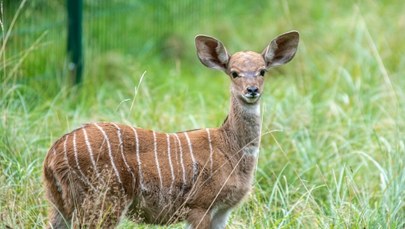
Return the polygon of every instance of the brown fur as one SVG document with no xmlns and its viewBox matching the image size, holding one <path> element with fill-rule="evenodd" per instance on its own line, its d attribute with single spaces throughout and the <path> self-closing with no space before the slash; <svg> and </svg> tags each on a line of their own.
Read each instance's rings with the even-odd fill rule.
<svg viewBox="0 0 405 229">
<path fill-rule="evenodd" d="M 251 52 L 239 52 L 230 57 L 221 43 L 213 38 L 202 36 L 196 38 L 197 50 L 202 63 L 210 67 L 220 69 L 232 76 L 232 72 L 237 71 L 240 77 L 232 78 L 230 114 L 222 126 L 216 129 L 204 129 L 168 134 L 112 123 L 99 123 L 87 124 L 65 135 L 54 143 L 46 156 L 44 164 L 44 178 L 47 197 L 51 203 L 50 224 L 52 228 L 65 228 L 71 226 L 99 227 L 106 228 L 114 227 L 124 215 L 137 222 L 156 224 L 169 224 L 184 220 L 193 228 L 224 228 L 231 209 L 241 202 L 250 190 L 260 142 L 260 117 L 259 98 L 251 99 L 246 97 L 255 94 L 248 91 L 247 87 L 257 87 L 258 93 L 262 93 L 263 79 L 259 72 L 270 67 L 271 60 L 266 59 L 268 49 L 284 59 L 281 63 L 286 63 L 292 58 L 277 52 L 287 50 L 273 47 L 273 42 L 281 40 L 296 49 L 290 42 L 298 42 L 297 32 L 293 32 L 276 38 L 263 54 Z"/>
</svg>

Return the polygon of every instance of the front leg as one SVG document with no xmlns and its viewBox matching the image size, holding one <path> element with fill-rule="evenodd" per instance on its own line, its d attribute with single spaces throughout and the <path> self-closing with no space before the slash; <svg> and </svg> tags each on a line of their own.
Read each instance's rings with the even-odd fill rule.
<svg viewBox="0 0 405 229">
<path fill-rule="evenodd" d="M 229 217 L 232 210 L 229 208 L 227 209 L 220 209 L 214 214 L 212 219 L 211 222 L 210 229 L 223 229 L 225 228 Z"/>
<path fill-rule="evenodd" d="M 187 224 L 186 229 L 208 229 L 210 225 L 211 221 L 210 213 L 208 210 L 204 209 L 193 209 L 188 213 L 187 220 Z"/>
</svg>

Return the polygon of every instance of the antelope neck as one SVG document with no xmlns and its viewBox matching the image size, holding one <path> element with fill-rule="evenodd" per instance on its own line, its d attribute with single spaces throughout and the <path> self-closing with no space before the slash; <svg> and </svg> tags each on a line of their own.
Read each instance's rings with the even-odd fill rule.
<svg viewBox="0 0 405 229">
<path fill-rule="evenodd" d="M 230 147 L 234 151 L 240 151 L 239 155 L 241 156 L 245 154 L 256 156 L 260 142 L 261 121 L 260 116 L 260 105 L 258 100 L 255 104 L 247 104 L 242 101 L 232 94 L 231 97 L 231 102 L 230 111 L 227 118 L 221 128 Z"/>
</svg>

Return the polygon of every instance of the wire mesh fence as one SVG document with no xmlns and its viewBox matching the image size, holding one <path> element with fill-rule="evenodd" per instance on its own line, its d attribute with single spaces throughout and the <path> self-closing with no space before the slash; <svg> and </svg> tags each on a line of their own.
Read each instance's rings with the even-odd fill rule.
<svg viewBox="0 0 405 229">
<path fill-rule="evenodd" d="M 201 20 L 203 14 L 210 12 L 218 5 L 213 1 L 194 1 L 186 0 L 173 2 L 160 0 L 148 1 L 131 1 L 115 0 L 109 1 L 83 0 L 83 16 L 84 38 L 86 46 L 95 47 L 100 50 L 116 49 L 125 52 L 141 52 L 148 51 L 155 42 L 172 33 L 180 33 L 187 30 Z M 9 50 L 22 50 L 28 46 L 43 33 L 47 33 L 45 41 L 54 41 L 59 45 L 63 45 L 66 41 L 62 39 L 65 35 L 67 23 L 66 4 L 65 0 L 46 1 L 42 0 L 20 1 L 8 0 L 2 2 L 3 11 L 2 16 L 4 28 L 1 34 L 2 40 L 10 27 L 13 18 L 17 17 L 16 22 L 11 29 L 8 46 Z M 20 9 L 19 16 L 15 13 Z"/>
<path fill-rule="evenodd" d="M 177 56 L 182 54 L 178 47 L 182 41 L 180 35 L 198 23 L 204 13 L 210 12 L 218 5 L 213 1 L 194 1 L 186 0 L 173 2 L 164 0 L 144 1 L 135 0 L 131 1 L 121 0 L 102 1 L 96 0 L 83 0 L 83 48 L 90 51 L 85 53 L 88 59 L 101 52 L 114 51 L 136 56 L 146 56 L 160 50 L 159 54 Z M 3 72 L 7 67 L 7 63 L 28 58 L 28 54 L 34 51 L 39 52 L 46 58 L 46 53 L 57 53 L 52 60 L 38 61 L 41 57 L 35 57 L 37 62 L 59 66 L 66 60 L 67 13 L 66 6 L 67 1 L 63 0 L 48 1 L 44 0 L 6 0 L 1 2 L 1 18 L 2 24 L 1 39 L 5 50 L 2 54 L 3 62 Z"/>
<path fill-rule="evenodd" d="M 176 1 L 154 0 L 150 1 L 130 0 L 113 0 L 109 1 L 91 0 L 83 0 L 83 45 L 85 60 L 91 60 L 102 53 L 109 52 L 117 52 L 142 59 L 158 56 L 164 58 L 178 59 L 191 52 L 185 51 L 184 46 L 191 47 L 193 41 L 192 37 L 197 33 L 210 30 L 211 25 L 203 22 L 208 17 L 215 23 L 215 17 L 228 13 L 234 15 L 228 19 L 241 15 L 254 14 L 260 10 L 265 1 L 247 1 L 243 4 L 237 4 L 229 0 L 222 1 L 210 0 L 199 1 L 185 0 Z M 51 75 L 65 74 L 68 68 L 66 52 L 67 44 L 67 14 L 66 5 L 69 0 L 2 0 L 1 5 L 1 14 L 2 28 L 0 37 L 5 48 L 1 56 L 3 60 L 2 77 L 13 75 L 9 66 L 13 65 L 17 62 L 21 62 L 17 68 L 27 76 L 46 80 Z M 216 24 L 213 28 L 218 30 L 222 34 L 227 33 L 229 28 Z M 24 69 L 24 62 L 29 66 L 38 65 L 37 69 Z M 233 9 L 228 12 L 229 7 Z M 63 69 L 61 74 L 59 69 Z"/>
</svg>

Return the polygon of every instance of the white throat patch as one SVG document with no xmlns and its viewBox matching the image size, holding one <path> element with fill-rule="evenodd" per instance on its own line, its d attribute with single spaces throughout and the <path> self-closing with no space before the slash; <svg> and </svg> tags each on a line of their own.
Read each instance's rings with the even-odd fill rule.
<svg viewBox="0 0 405 229">
<path fill-rule="evenodd" d="M 251 105 L 242 105 L 243 112 L 247 113 L 248 114 L 253 115 L 260 116 L 260 105 L 258 102 L 257 104 Z"/>
<path fill-rule="evenodd" d="M 244 155 L 252 156 L 256 157 L 258 155 L 259 151 L 259 147 L 257 146 L 247 146 L 243 148 Z"/>
</svg>

